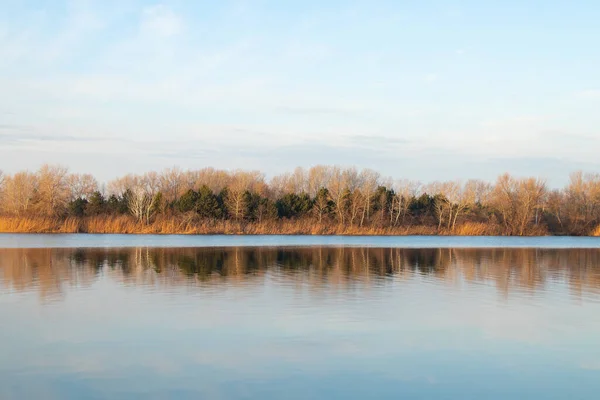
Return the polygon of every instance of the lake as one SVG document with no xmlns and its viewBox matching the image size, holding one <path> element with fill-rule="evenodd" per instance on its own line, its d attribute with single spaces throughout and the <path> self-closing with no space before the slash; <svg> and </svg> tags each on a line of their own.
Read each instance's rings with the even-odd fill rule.
<svg viewBox="0 0 600 400">
<path fill-rule="evenodd" d="M 600 238 L 317 237 L 287 236 L 16 235 L 0 235 L 0 399 L 345 399 L 565 399 L 597 399 L 600 394 Z"/>
</svg>

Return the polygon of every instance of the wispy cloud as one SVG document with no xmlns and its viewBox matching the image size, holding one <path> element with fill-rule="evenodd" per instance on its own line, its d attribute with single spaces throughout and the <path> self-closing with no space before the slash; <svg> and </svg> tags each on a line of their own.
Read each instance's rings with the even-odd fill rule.
<svg viewBox="0 0 600 400">
<path fill-rule="evenodd" d="M 28 127 L 22 125 L 14 124 L 0 124 L 0 131 L 4 130 L 5 131 L 10 130 L 12 131 L 17 130 L 19 131 L 28 129 Z"/>
<path fill-rule="evenodd" d="M 348 141 L 353 144 L 359 147 L 368 146 L 373 146 L 380 149 L 389 148 L 388 146 L 396 147 L 402 145 L 410 144 L 410 140 L 404 138 L 398 137 L 385 136 L 371 135 L 354 135 L 348 137 Z"/>
<path fill-rule="evenodd" d="M 50 135 L 38 134 L 32 131 L 32 129 L 27 127 L 0 125 L 0 140 L 2 141 L 0 145 L 36 142 L 42 143 L 49 142 L 88 142 L 107 141 L 108 139 L 104 137 L 95 137 L 77 136 L 57 134 Z M 11 132 L 5 132 L 7 131 L 13 131 Z"/>
</svg>

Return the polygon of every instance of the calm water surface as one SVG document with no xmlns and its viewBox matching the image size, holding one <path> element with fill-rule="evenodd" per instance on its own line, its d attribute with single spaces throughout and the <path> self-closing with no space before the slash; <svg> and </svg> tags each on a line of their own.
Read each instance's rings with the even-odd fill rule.
<svg viewBox="0 0 600 400">
<path fill-rule="evenodd" d="M 99 244 L 90 240 L 98 236 L 1 236 L 0 242 L 0 256 L 0 399 L 135 399 L 139 398 L 228 399 L 400 399 L 595 399 L 600 398 L 600 251 L 595 241 L 569 239 L 572 248 L 550 248 L 549 243 L 500 242 L 498 248 L 452 248 L 444 237 L 436 249 L 433 239 L 415 239 L 429 242 L 429 248 L 409 248 L 393 238 L 361 242 L 319 246 L 257 238 L 259 247 L 235 247 L 236 240 L 248 245 L 253 238 L 184 238 L 184 245 L 208 247 L 176 247 L 176 237 L 104 237 Z M 489 247 L 490 242 L 477 238 L 479 247 Z M 150 241 L 144 246 L 135 245 L 140 239 Z"/>
<path fill-rule="evenodd" d="M 438 248 L 495 248 L 499 247 L 522 248 L 600 248 L 600 237 L 502 237 L 480 236 L 475 237 L 459 236 L 335 236 L 273 235 L 138 235 L 130 234 L 124 235 L 82 234 L 0 234 L 0 248 L 44 248 L 77 247 L 95 248 L 102 247 L 194 247 L 285 246 L 343 246 L 366 247 Z"/>
</svg>

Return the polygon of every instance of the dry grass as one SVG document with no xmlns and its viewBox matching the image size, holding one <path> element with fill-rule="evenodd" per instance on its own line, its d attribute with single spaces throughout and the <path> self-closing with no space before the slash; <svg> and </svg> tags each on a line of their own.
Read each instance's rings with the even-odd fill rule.
<svg viewBox="0 0 600 400">
<path fill-rule="evenodd" d="M 496 226 L 483 223 L 479 223 L 467 222 L 456 227 L 454 234 L 460 236 L 476 236 L 495 235 L 499 235 L 499 230 Z"/>
<path fill-rule="evenodd" d="M 549 234 L 548 227 L 545 225 L 535 225 L 531 227 L 530 227 L 525 234 L 525 236 L 548 236 Z"/>
<path fill-rule="evenodd" d="M 0 232 L 13 233 L 76 233 L 81 232 L 80 226 L 81 222 L 80 220 L 70 218 L 64 219 L 60 219 L 45 217 L 0 217 Z"/>
<path fill-rule="evenodd" d="M 80 218 L 18 217 L 0 217 L 0 232 L 9 233 L 87 233 L 110 234 L 235 234 L 256 235 L 260 234 L 305 235 L 451 235 L 467 236 L 496 235 L 502 234 L 499 226 L 482 223 L 466 223 L 458 225 L 454 232 L 446 230 L 438 231 L 437 227 L 421 225 L 396 227 L 376 227 L 342 226 L 335 223 L 324 223 L 320 224 L 310 219 L 300 220 L 289 220 L 267 221 L 259 223 L 228 221 L 208 221 L 188 216 L 178 216 L 174 217 L 160 216 L 150 224 L 144 224 L 127 215 L 119 216 L 103 216 Z M 547 235 L 545 228 L 539 228 L 527 233 L 531 235 Z M 592 234 L 600 237 L 600 226 Z"/>
<path fill-rule="evenodd" d="M 590 234 L 590 236 L 600 237 L 600 225 L 597 225 L 595 229 L 594 228 Z"/>
</svg>

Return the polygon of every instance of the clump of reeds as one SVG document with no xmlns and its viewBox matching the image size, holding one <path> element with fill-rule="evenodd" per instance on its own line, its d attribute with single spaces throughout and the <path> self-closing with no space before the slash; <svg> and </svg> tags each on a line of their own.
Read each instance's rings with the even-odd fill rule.
<svg viewBox="0 0 600 400">
<path fill-rule="evenodd" d="M 73 218 L 62 219 L 47 217 L 2 217 L 0 220 L 0 232 L 17 233 L 77 233 L 82 231 L 80 227 L 81 221 Z"/>
<path fill-rule="evenodd" d="M 596 226 L 596 228 L 592 230 L 591 235 L 591 236 L 600 237 L 600 225 Z"/>
</svg>

